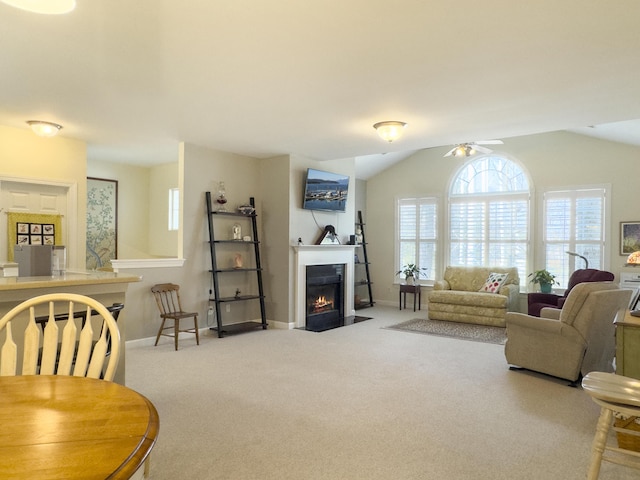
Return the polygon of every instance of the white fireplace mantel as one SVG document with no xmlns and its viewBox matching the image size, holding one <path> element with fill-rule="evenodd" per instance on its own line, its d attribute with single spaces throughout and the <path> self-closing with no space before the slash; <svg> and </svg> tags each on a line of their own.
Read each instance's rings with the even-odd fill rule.
<svg viewBox="0 0 640 480">
<path fill-rule="evenodd" d="M 350 245 L 297 245 L 293 246 L 295 253 L 296 276 L 295 283 L 295 328 L 305 327 L 306 285 L 306 265 L 345 264 L 345 276 L 344 283 L 345 289 L 344 302 L 344 316 L 355 316 L 354 299 L 354 263 L 355 245 Z"/>
</svg>

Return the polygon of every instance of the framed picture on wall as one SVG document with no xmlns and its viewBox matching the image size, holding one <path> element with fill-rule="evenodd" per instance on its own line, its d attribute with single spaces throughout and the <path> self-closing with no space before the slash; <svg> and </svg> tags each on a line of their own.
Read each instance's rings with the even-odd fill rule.
<svg viewBox="0 0 640 480">
<path fill-rule="evenodd" d="M 640 251 L 640 221 L 634 222 L 620 222 L 620 255 L 628 255 L 636 251 Z"/>
<path fill-rule="evenodd" d="M 117 228 L 118 184 L 117 180 L 87 177 L 87 209 L 86 268 L 90 270 L 112 266 L 110 261 L 117 258 Z"/>
</svg>

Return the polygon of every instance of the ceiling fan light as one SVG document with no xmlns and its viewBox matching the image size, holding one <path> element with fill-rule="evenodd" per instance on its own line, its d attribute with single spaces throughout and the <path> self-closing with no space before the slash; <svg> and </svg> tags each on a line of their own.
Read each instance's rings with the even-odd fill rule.
<svg viewBox="0 0 640 480">
<path fill-rule="evenodd" d="M 385 121 L 383 122 L 379 122 L 373 125 L 377 132 L 380 137 L 384 140 L 390 143 L 400 138 L 403 133 L 403 129 L 408 125 L 404 122 L 394 121 Z"/>
<path fill-rule="evenodd" d="M 44 137 L 52 137 L 58 134 L 58 133 L 63 127 L 59 124 L 43 121 L 31 120 L 26 122 L 31 128 L 34 133 L 39 136 Z"/>
<path fill-rule="evenodd" d="M 453 156 L 458 157 L 466 156 L 466 150 L 465 145 L 458 145 L 460 146 L 456 147 L 453 153 Z"/>
<path fill-rule="evenodd" d="M 47 14 L 65 14 L 75 9 L 76 4 L 76 0 L 0 0 L 1 2 L 14 7 L 34 13 Z"/>
</svg>

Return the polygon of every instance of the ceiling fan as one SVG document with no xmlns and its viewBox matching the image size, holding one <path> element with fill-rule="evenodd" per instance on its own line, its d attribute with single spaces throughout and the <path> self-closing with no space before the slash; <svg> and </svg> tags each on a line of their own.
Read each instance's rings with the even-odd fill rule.
<svg viewBox="0 0 640 480">
<path fill-rule="evenodd" d="M 477 153 L 491 153 L 492 150 L 483 146 L 484 145 L 496 145 L 503 144 L 503 141 L 499 140 L 484 140 L 482 141 L 470 142 L 458 144 L 452 149 L 445 154 L 444 157 L 452 156 L 461 157 L 468 157 L 476 154 Z"/>
</svg>

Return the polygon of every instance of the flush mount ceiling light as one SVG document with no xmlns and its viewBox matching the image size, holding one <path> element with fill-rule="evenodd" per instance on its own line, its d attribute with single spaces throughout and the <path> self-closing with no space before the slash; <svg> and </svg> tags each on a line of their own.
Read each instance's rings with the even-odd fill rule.
<svg viewBox="0 0 640 480">
<path fill-rule="evenodd" d="M 39 136 L 46 137 L 52 137 L 58 134 L 59 131 L 63 128 L 61 125 L 50 122 L 33 120 L 31 120 L 26 122 L 31 128 L 34 133 Z"/>
<path fill-rule="evenodd" d="M 384 140 L 390 143 L 398 139 L 402 136 L 403 130 L 407 125 L 405 122 L 395 121 L 386 121 L 382 122 L 379 122 L 373 125 L 373 128 L 375 128 L 379 136 Z"/>
<path fill-rule="evenodd" d="M 76 5 L 76 0 L 0 0 L 1 2 L 14 7 L 34 13 L 47 14 L 63 14 L 68 13 L 74 9 Z"/>
</svg>

